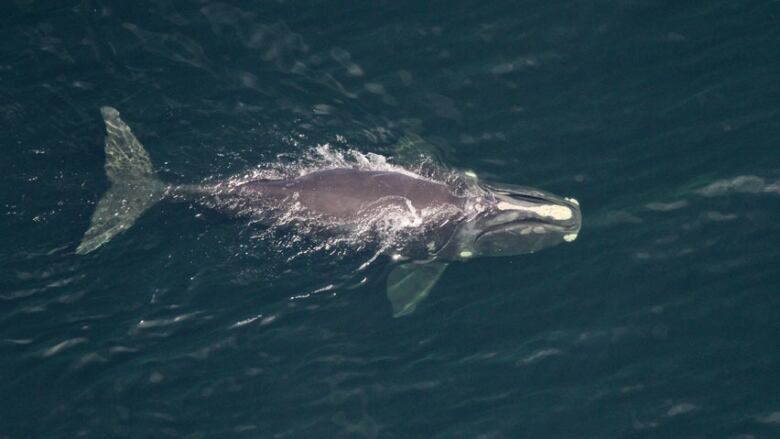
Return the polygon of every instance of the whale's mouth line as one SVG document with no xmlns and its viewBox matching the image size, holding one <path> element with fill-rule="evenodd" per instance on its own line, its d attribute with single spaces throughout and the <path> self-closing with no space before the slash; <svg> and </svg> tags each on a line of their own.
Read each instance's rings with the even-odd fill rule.
<svg viewBox="0 0 780 439">
<path fill-rule="evenodd" d="M 511 233 L 522 234 L 521 230 L 532 230 L 536 227 L 544 227 L 544 233 L 553 232 L 563 233 L 568 232 L 573 232 L 577 230 L 576 223 L 569 226 L 551 221 L 550 222 L 535 218 L 534 219 L 524 220 L 521 224 L 517 222 L 512 222 L 496 225 L 483 230 L 476 236 L 475 241 L 489 234 L 499 231 L 505 231 Z M 516 231 L 512 229 L 517 229 Z"/>
</svg>

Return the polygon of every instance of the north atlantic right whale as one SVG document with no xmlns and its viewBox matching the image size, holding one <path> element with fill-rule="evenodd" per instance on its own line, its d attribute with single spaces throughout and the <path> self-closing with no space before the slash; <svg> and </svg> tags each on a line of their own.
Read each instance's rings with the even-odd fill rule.
<svg viewBox="0 0 780 439">
<path fill-rule="evenodd" d="M 105 150 L 106 157 L 105 170 L 111 185 L 106 193 L 98 202 L 89 227 L 76 250 L 77 254 L 90 253 L 130 227 L 142 213 L 157 202 L 165 200 L 193 202 L 233 216 L 244 216 L 270 224 L 294 213 L 297 224 L 316 224 L 331 234 L 351 234 L 357 230 L 378 232 L 393 230 L 393 239 L 382 240 L 381 252 L 388 255 L 393 266 L 387 278 L 387 295 L 392 305 L 394 317 L 410 314 L 429 293 L 450 262 L 480 257 L 510 256 L 535 252 L 540 249 L 576 239 L 581 226 L 580 204 L 574 199 L 561 197 L 534 188 L 479 182 L 471 175 L 466 177 L 471 189 L 461 194 L 445 183 L 400 170 L 371 170 L 343 167 L 314 170 L 294 178 L 276 179 L 228 179 L 214 183 L 190 185 L 167 185 L 157 177 L 148 154 L 114 108 L 102 106 L 101 111 L 106 127 Z"/>
</svg>

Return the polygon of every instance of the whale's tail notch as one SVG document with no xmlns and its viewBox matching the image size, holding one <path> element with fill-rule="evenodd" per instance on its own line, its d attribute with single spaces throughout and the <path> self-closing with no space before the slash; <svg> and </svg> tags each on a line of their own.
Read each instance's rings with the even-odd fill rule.
<svg viewBox="0 0 780 439">
<path fill-rule="evenodd" d="M 105 166 L 106 173 L 111 185 L 108 190 L 98 202 L 89 227 L 76 250 L 76 254 L 84 254 L 94 251 L 118 234 L 131 227 L 142 213 L 161 199 L 165 191 L 165 185 L 157 178 L 148 154 L 127 125 L 121 120 L 119 112 L 111 107 L 102 107 L 101 112 L 106 127 L 105 150 L 106 159 Z"/>
</svg>

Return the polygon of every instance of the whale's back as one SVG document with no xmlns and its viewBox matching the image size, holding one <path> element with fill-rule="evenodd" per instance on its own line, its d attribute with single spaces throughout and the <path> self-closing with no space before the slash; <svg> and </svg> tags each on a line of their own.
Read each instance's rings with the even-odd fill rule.
<svg viewBox="0 0 780 439">
<path fill-rule="evenodd" d="M 281 202 L 293 199 L 306 209 L 313 213 L 336 217 L 350 217 L 365 211 L 373 206 L 389 203 L 400 203 L 419 211 L 424 209 L 437 208 L 449 205 L 460 206 L 463 201 L 444 184 L 397 172 L 374 171 L 346 168 L 316 171 L 294 179 L 284 180 L 258 181 L 245 184 L 241 189 L 257 193 L 258 197 L 277 199 Z"/>
</svg>

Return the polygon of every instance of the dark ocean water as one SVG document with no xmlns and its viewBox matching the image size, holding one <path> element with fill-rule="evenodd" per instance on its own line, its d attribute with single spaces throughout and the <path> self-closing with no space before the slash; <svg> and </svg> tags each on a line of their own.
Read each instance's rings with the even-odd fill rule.
<svg viewBox="0 0 780 439">
<path fill-rule="evenodd" d="M 771 1 L 364 2 L 50 1 L 7 0 L 0 7 L 0 393 L 0 438 L 145 437 L 409 438 L 632 437 L 780 438 L 780 3 Z M 102 105 L 116 106 L 143 142 L 164 180 L 184 183 L 229 176 L 272 161 L 296 160 L 326 143 L 332 152 L 352 150 L 391 157 L 402 136 L 416 134 L 449 166 L 502 182 L 534 186 L 580 199 L 585 223 L 577 241 L 527 256 L 475 260 L 453 265 L 414 315 L 393 319 L 380 282 L 370 281 L 358 288 L 329 287 L 355 272 L 355 260 L 303 254 L 306 245 L 279 247 L 253 225 L 184 204 L 161 204 L 148 211 L 133 228 L 90 255 L 74 255 L 96 203 L 108 186 L 104 170 Z"/>
</svg>

